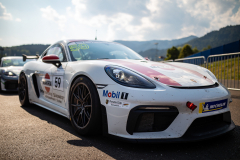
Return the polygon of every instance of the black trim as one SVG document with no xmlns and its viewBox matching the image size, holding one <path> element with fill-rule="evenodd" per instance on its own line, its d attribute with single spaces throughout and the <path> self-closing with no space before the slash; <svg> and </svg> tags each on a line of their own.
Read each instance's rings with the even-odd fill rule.
<svg viewBox="0 0 240 160">
<path fill-rule="evenodd" d="M 231 123 L 231 117 L 230 112 L 225 112 L 225 113 L 214 115 L 209 116 L 205 117 L 201 117 L 194 120 L 186 132 L 183 137 L 198 137 L 211 134 L 224 130 L 229 127 L 229 126 Z"/>
<path fill-rule="evenodd" d="M 214 83 L 216 84 L 205 86 L 192 86 L 188 87 L 180 86 L 171 86 L 169 87 L 180 89 L 200 89 L 213 88 L 217 87 L 220 85 L 218 83 Z"/>
<path fill-rule="evenodd" d="M 106 87 L 107 86 L 109 85 L 105 84 L 95 84 L 96 88 L 98 89 L 102 89 Z M 98 87 L 98 85 L 99 85 L 99 86 Z"/>
<path fill-rule="evenodd" d="M 36 75 L 34 74 L 33 73 L 32 77 L 34 88 L 36 94 L 39 99 L 39 97 L 40 95 L 38 87 Z"/>
<path fill-rule="evenodd" d="M 103 105 L 101 105 L 102 120 L 102 133 L 104 136 L 108 135 L 108 125 L 107 116 L 106 107 Z"/>
<path fill-rule="evenodd" d="M 129 134 L 132 135 L 133 135 L 133 132 L 137 130 L 141 119 L 142 115 L 148 113 L 160 114 L 164 116 L 170 115 L 168 116 L 172 116 L 170 117 L 174 116 L 171 121 L 168 125 L 167 128 L 177 116 L 179 113 L 178 109 L 176 107 L 172 106 L 163 106 L 141 105 L 136 107 L 135 107 L 132 109 L 131 110 L 128 117 L 126 129 Z M 141 107 L 167 107 L 170 109 L 138 109 Z"/>
<path fill-rule="evenodd" d="M 14 91 L 18 89 L 18 80 L 6 80 L 4 86 L 5 84 L 5 89 L 10 91 Z"/>
<path fill-rule="evenodd" d="M 183 136 L 179 138 L 163 139 L 132 139 L 120 137 L 113 135 L 108 134 L 108 136 L 114 139 L 130 143 L 174 143 L 193 142 L 200 141 L 208 139 L 215 137 L 217 137 L 227 133 L 235 129 L 235 125 L 233 121 L 231 121 L 231 123 L 226 129 L 219 132 L 198 137 L 191 137 Z"/>
</svg>

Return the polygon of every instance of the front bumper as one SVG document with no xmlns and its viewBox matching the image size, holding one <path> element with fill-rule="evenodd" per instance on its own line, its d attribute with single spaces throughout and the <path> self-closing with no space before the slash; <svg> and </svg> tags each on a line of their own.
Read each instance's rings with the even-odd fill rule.
<svg viewBox="0 0 240 160">
<path fill-rule="evenodd" d="M 235 129 L 235 125 L 233 121 L 231 120 L 232 121 L 228 124 L 222 124 L 222 126 L 218 128 L 219 127 L 215 127 L 212 129 L 206 129 L 199 133 L 196 132 L 196 134 L 192 133 L 191 134 L 192 130 L 190 128 L 182 137 L 178 138 L 162 139 L 131 139 L 117 136 L 113 135 L 107 134 L 107 136 L 114 138 L 114 139 L 132 143 L 173 143 L 190 142 L 194 142 L 208 139 L 220 136 L 229 132 Z"/>
<path fill-rule="evenodd" d="M 171 88 L 165 89 L 161 88 L 157 88 L 153 90 L 147 89 L 138 89 L 113 85 L 109 85 L 103 89 L 98 89 L 100 99 L 102 106 L 105 106 L 106 114 L 105 112 L 106 118 L 105 123 L 107 126 L 106 134 L 133 142 L 168 142 L 172 141 L 176 142 L 187 141 L 194 141 L 214 137 L 225 133 L 234 129 L 235 126 L 231 119 L 229 107 L 214 111 L 205 113 L 200 113 L 200 105 L 204 102 L 212 102 L 227 99 L 227 106 L 229 105 L 230 95 L 228 91 L 221 86 L 207 89 L 179 89 Z M 143 123 L 138 118 L 139 115 L 141 118 L 141 113 L 132 114 L 132 110 L 133 110 L 140 106 L 166 106 L 171 108 L 169 113 L 158 113 L 156 118 L 152 118 L 153 120 L 147 128 L 146 130 L 139 127 L 139 123 Z M 210 117 L 210 121 L 214 119 L 216 115 L 222 124 L 212 124 L 212 126 L 206 123 L 202 127 L 193 129 L 192 128 L 198 121 Z M 189 101 L 197 105 L 197 109 L 193 111 L 186 107 L 186 102 Z M 121 102 L 128 107 L 122 107 L 119 103 Z M 151 113 L 145 117 L 147 117 L 151 115 L 156 113 Z M 229 115 L 227 121 L 226 120 L 226 115 Z M 167 123 L 161 123 L 161 120 L 165 122 Z M 144 124 L 148 123 L 147 119 Z M 197 130 L 197 132 L 191 131 L 193 130 Z"/>
<path fill-rule="evenodd" d="M 1 78 L 1 90 L 6 91 L 18 91 L 18 77 L 12 77 L 8 78 L 4 77 L 5 78 Z"/>
</svg>

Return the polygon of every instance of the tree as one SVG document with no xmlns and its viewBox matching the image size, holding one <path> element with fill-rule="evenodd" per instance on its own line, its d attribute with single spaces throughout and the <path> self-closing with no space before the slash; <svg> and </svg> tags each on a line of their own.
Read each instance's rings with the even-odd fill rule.
<svg viewBox="0 0 240 160">
<path fill-rule="evenodd" d="M 209 44 L 208 47 L 203 48 L 202 51 L 208 50 L 212 48 L 211 47 Z"/>
<path fill-rule="evenodd" d="M 173 59 L 173 60 L 178 58 L 179 54 L 179 50 L 175 47 L 173 45 L 173 47 L 168 49 L 167 52 L 167 58 L 165 60 Z"/>
<path fill-rule="evenodd" d="M 194 55 L 195 54 L 199 52 L 199 50 L 195 47 L 192 49 Z"/>
<path fill-rule="evenodd" d="M 183 58 L 189 56 L 193 54 L 193 52 L 190 45 L 186 44 L 187 45 L 184 45 L 180 53 L 178 58 Z"/>
<path fill-rule="evenodd" d="M 182 48 L 180 45 L 177 49 L 179 50 L 179 54 L 181 52 Z"/>
</svg>

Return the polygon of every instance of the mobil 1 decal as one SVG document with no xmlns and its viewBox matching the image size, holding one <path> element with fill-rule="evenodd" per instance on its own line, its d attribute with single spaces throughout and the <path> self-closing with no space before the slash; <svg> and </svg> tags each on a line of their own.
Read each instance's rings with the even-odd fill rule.
<svg viewBox="0 0 240 160">
<path fill-rule="evenodd" d="M 114 91 L 103 90 L 103 97 L 113 98 L 118 99 L 123 99 L 127 100 L 128 96 L 129 93 L 124 92 Z"/>
<path fill-rule="evenodd" d="M 53 89 L 61 91 L 63 91 L 63 76 L 53 76 L 53 81 L 52 79 L 53 85 Z"/>
</svg>

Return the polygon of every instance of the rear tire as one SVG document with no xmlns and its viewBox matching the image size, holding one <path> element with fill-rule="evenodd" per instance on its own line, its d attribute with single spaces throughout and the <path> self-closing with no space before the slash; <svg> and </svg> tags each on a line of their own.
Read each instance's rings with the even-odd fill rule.
<svg viewBox="0 0 240 160">
<path fill-rule="evenodd" d="M 101 120 L 101 109 L 99 97 L 96 89 L 95 86 L 89 78 L 82 76 L 75 80 L 70 90 L 69 95 L 69 107 L 70 117 L 71 123 L 74 129 L 81 135 L 92 135 L 101 133 L 101 127 L 102 129 Z"/>
<path fill-rule="evenodd" d="M 26 77 L 24 73 L 21 73 L 19 77 L 18 86 L 18 88 L 19 100 L 22 106 L 29 106 L 30 102 L 29 104 L 28 88 L 27 81 Z"/>
</svg>

